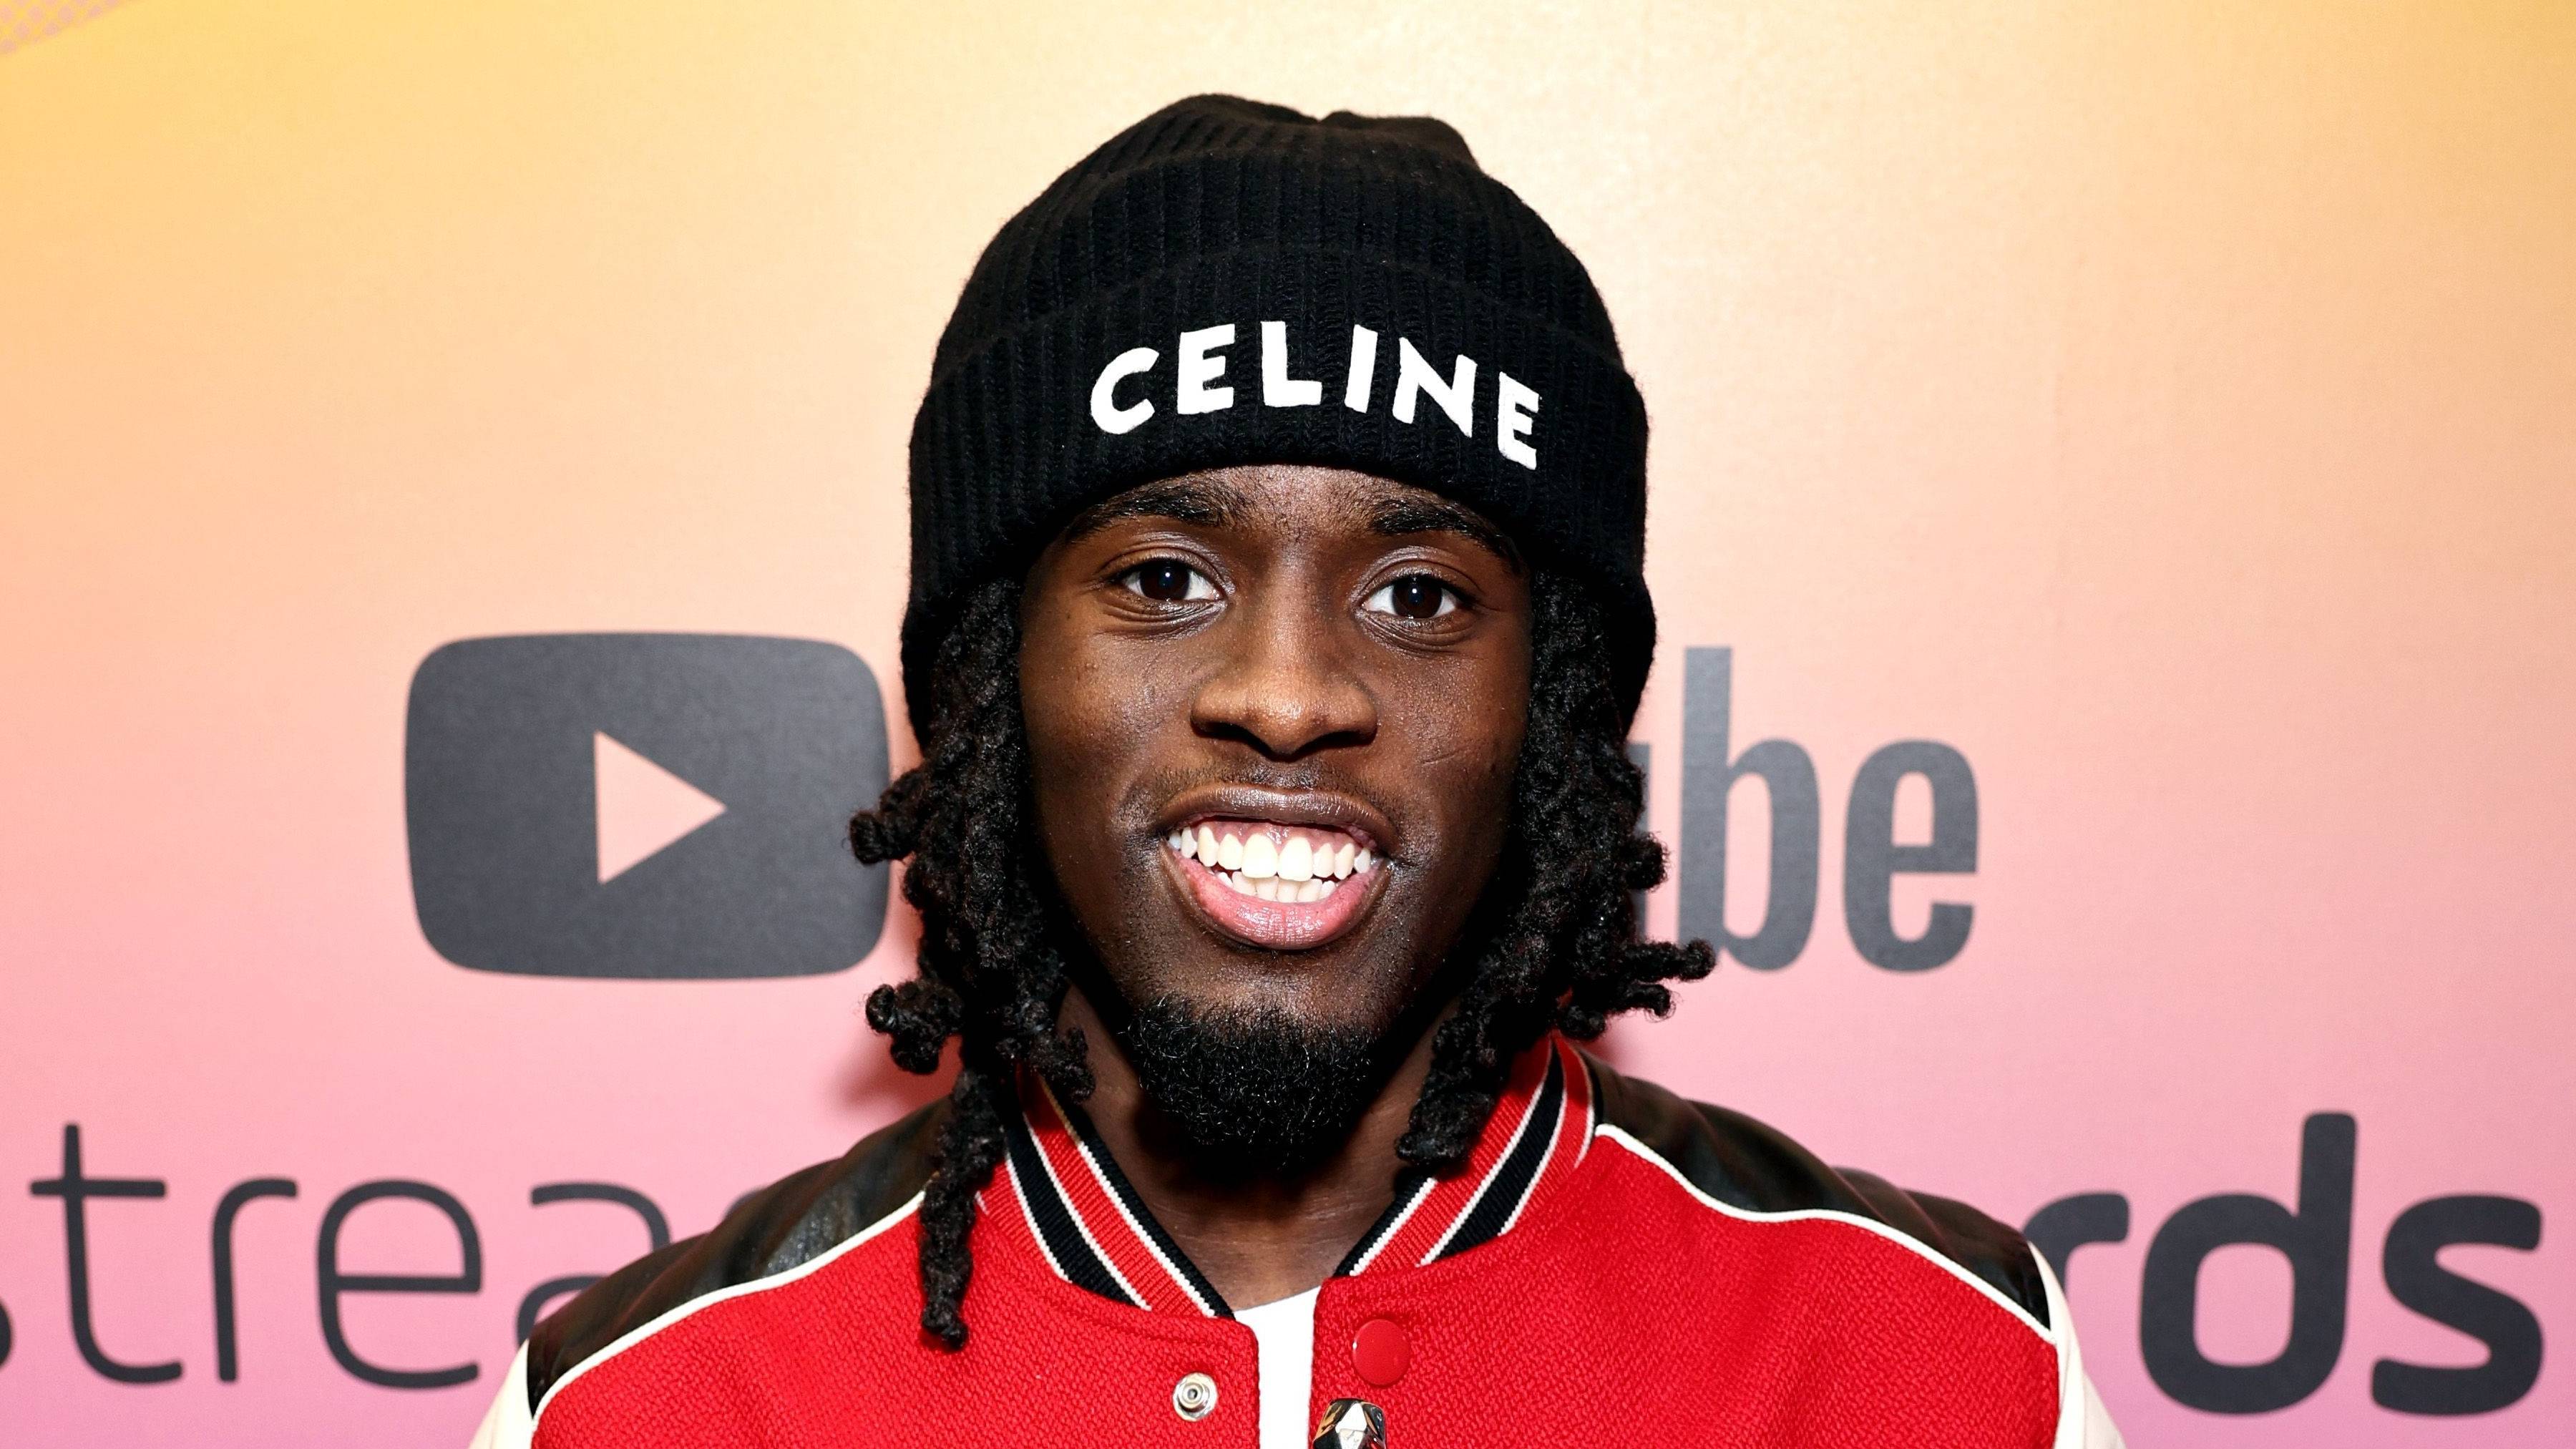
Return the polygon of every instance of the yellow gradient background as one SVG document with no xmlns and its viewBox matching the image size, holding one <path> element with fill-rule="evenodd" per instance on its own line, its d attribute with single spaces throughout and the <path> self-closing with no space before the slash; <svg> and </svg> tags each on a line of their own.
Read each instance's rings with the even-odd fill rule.
<svg viewBox="0 0 2576 1449">
<path fill-rule="evenodd" d="M 1726 965 L 1665 1024 L 1622 1025 L 1606 1048 L 1623 1066 L 1769 1118 L 1824 1153 L 2019 1219 L 2067 1192 L 2127 1193 L 2132 1235 L 2078 1255 L 2070 1291 L 2097 1380 L 2133 1444 L 2546 1444 L 2576 1438 L 2560 1345 L 2576 1333 L 2566 1214 L 2576 1207 L 2576 750 L 2576 8 L 2563 4 L 616 4 L 137 0 L 56 29 L 36 5 L 1 10 L 0 246 L 0 1179 L 52 1176 L 62 1124 L 82 1123 L 94 1171 L 168 1178 L 167 1200 L 96 1208 L 101 1335 L 121 1358 L 185 1362 L 175 1385 L 107 1385 L 69 1346 L 58 1204 L 0 1189 L 0 1292 L 16 1334 L 0 1376 L 0 1441 L 87 1444 L 462 1443 L 507 1363 L 510 1310 L 529 1283 L 631 1256 L 632 1222 L 573 1227 L 524 1206 L 529 1183 L 596 1176 L 646 1187 L 690 1233 L 745 1187 L 834 1152 L 925 1090 L 882 1067 L 855 1010 L 869 984 L 909 969 L 903 920 L 857 973 L 794 982 L 609 984 L 481 976 L 443 964 L 419 937 L 404 876 L 400 727 L 409 671 L 448 639 L 556 629 L 738 631 L 841 641 L 878 671 L 904 762 L 894 634 L 904 590 L 904 443 L 938 329 L 983 241 L 1066 164 L 1146 111 L 1193 91 L 1447 119 L 1586 259 L 1654 416 L 1650 565 L 1666 642 L 1638 729 L 1654 751 L 1653 823 L 1677 818 L 1681 648 L 1734 648 L 1736 747 L 1784 734 L 1814 754 L 1824 794 L 1824 888 L 1812 944 L 1776 974 Z M 2333 1109 L 2361 1124 L 2349 1331 L 2327 1386 L 2277 1416 L 2218 1419 L 2166 1400 L 2138 1363 L 2137 1269 L 2156 1226 L 2191 1197 L 2294 1191 L 2300 1118 Z M 2376 1255 L 2407 1203 L 2467 1191 L 2541 1203 L 2543 1246 L 2445 1259 L 2527 1303 L 2554 1337 L 2537 1388 L 2497 1415 L 2431 1421 L 2373 1407 L 2372 1362 L 2475 1363 L 2479 1347 L 2391 1303 Z M 1984 825 L 1976 877 L 1909 884 L 1900 926 L 1937 896 L 1977 908 L 1964 955 L 1919 978 L 1863 964 L 1840 926 L 1840 815 L 1861 758 L 1900 737 L 1948 741 L 1975 766 Z M 396 1395 L 341 1375 L 313 1328 L 312 1223 L 335 1192 L 376 1175 L 445 1183 L 483 1226 L 486 1291 L 380 1311 L 365 1345 L 388 1362 L 481 1364 L 467 1387 Z M 273 1171 L 305 1186 L 243 1217 L 243 1377 L 215 1381 L 204 1254 L 209 1205 L 232 1181 Z M 2259 1361 L 2280 1346 L 2288 1284 L 2276 1261 L 2211 1262 L 2201 1341 L 2217 1357 Z M 1737 798 L 1736 928 L 1760 914 L 1759 792 Z"/>
</svg>

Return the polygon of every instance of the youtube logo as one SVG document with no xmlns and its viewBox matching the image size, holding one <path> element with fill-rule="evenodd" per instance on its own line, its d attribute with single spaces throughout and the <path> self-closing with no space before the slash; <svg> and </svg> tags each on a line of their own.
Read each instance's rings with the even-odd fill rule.
<svg viewBox="0 0 2576 1449">
<path fill-rule="evenodd" d="M 416 914 L 429 944 L 450 963 L 480 971 L 601 978 L 744 978 L 818 974 L 847 969 L 873 948 L 886 913 L 886 870 L 857 865 L 844 844 L 848 816 L 883 792 L 889 770 L 882 701 L 869 666 L 839 645 L 783 638 L 676 634 L 556 634 L 469 639 L 440 646 L 415 671 L 407 713 L 405 781 L 411 877 Z"/>
</svg>

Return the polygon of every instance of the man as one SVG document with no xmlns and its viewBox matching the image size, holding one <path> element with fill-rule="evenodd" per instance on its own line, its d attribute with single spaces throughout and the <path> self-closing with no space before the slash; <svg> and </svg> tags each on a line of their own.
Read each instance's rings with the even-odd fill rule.
<svg viewBox="0 0 2576 1449">
<path fill-rule="evenodd" d="M 922 761 L 851 827 L 863 860 L 898 859 L 923 924 L 917 977 L 868 1002 L 900 1065 L 929 1073 L 955 1040 L 959 1071 L 947 1099 L 748 1199 L 716 1228 L 605 1278 L 538 1328 L 484 1429 L 491 1445 L 1127 1444 L 1260 1449 L 1607 1441 L 1643 1445 L 2111 1444 L 2053 1280 L 2019 1235 L 1966 1207 L 1832 1169 L 1761 1125 L 1618 1076 L 1571 1045 L 1712 967 L 1708 947 L 1639 941 L 1631 896 L 1663 876 L 1623 743 L 1651 657 L 1655 619 L 1643 579 L 1645 414 L 1589 277 L 1551 232 L 1438 121 L 1325 117 L 1211 96 L 1175 104 L 1109 142 L 1008 223 L 977 266 L 941 343 L 912 440 L 912 580 L 902 664 Z"/>
</svg>

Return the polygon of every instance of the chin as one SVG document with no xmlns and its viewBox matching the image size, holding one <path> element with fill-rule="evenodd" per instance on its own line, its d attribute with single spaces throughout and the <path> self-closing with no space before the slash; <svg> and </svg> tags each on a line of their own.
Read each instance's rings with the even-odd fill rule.
<svg viewBox="0 0 2576 1449">
<path fill-rule="evenodd" d="M 1188 1148 L 1198 1171 L 1215 1178 L 1290 1178 L 1319 1166 L 1343 1146 L 1377 1094 L 1389 1067 L 1381 1025 L 1316 1017 L 1277 1005 L 1208 1002 L 1176 993 L 1132 1004 L 1116 1036 L 1146 1096 Z"/>
</svg>

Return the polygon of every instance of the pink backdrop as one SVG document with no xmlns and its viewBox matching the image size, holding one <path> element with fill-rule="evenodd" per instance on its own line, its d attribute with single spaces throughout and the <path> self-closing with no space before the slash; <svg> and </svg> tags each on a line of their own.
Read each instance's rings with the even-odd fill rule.
<svg viewBox="0 0 2576 1449">
<path fill-rule="evenodd" d="M 898 769 L 903 440 L 939 324 L 982 240 L 1060 167 L 1131 118 L 1193 89 L 1450 118 L 1594 267 L 1656 418 L 1651 565 L 1667 641 L 1641 719 L 1658 830 L 1683 833 L 1685 733 L 1709 739 L 1709 696 L 1686 700 L 1686 649 L 1731 649 L 1730 748 L 1794 741 L 1820 784 L 1813 935 L 1780 970 L 1728 963 L 1665 1023 L 1621 1026 L 1604 1048 L 1623 1067 L 1769 1118 L 1828 1155 L 2022 1219 L 2073 1193 L 2120 1194 L 2128 1232 L 2075 1253 L 2069 1292 L 2096 1378 L 2132 1443 L 2548 1444 L 2576 1438 L 2576 1399 L 2548 1337 L 2576 1331 L 2565 1222 L 2576 1195 L 2568 714 L 2576 705 L 2576 10 L 2547 4 L 1226 6 L 429 4 L 145 0 L 0 6 L 0 1303 L 0 1443 L 460 1444 L 505 1368 L 523 1294 L 642 1251 L 644 1223 L 612 1202 L 530 1203 L 539 1185 L 606 1182 L 647 1194 L 679 1233 L 919 1100 L 857 1019 L 867 988 L 906 969 L 912 928 L 898 910 L 856 970 L 768 980 L 592 980 L 460 970 L 423 936 L 406 840 L 406 730 L 415 670 L 447 642 L 502 633 L 681 632 L 826 640 L 875 671 Z M 2349 1307 L 2330 1375 L 2287 1407 L 2251 1416 L 2192 1406 L 2151 1374 L 2140 1342 L 2149 1244 L 2187 1202 L 2229 1192 L 2296 1202 L 2303 1120 L 2324 1112 L 2356 1123 L 2348 1271 L 2310 1296 Z M 1845 928 L 1846 811 L 1864 759 L 1913 738 L 1946 743 L 1971 765 L 1979 821 L 1973 874 L 1898 878 L 1895 927 L 1919 934 L 1936 900 L 1974 909 L 1965 949 L 1918 973 L 1870 965 Z M 2456 1246 L 2438 1262 L 2519 1304 L 2545 1344 L 2537 1374 L 2440 1381 L 2487 1412 L 2431 1416 L 2374 1402 L 2375 1364 L 2478 1365 L 2489 1350 L 2400 1302 L 2382 1251 L 2410 1204 L 2468 1194 L 2515 1200 L 2542 1220 L 2538 1247 Z M 335 1198 L 381 1179 L 431 1184 L 469 1213 L 482 1260 L 475 1292 L 344 1295 L 345 1346 L 365 1364 L 476 1375 L 427 1390 L 364 1383 L 324 1340 L 316 1245 Z M 2287 1258 L 2235 1245 L 2201 1269 L 2195 1351 L 2219 1363 L 2272 1359 L 2293 1322 Z M 454 1274 L 458 1233 L 432 1204 L 393 1199 L 346 1214 L 342 1273 Z M 165 1194 L 87 1203 L 88 1307 L 102 1354 L 176 1379 L 114 1382 L 77 1349 L 59 1179 L 72 1124 L 90 1177 L 157 1180 Z M 1725 920 L 1750 934 L 1774 876 L 1761 786 L 1733 792 Z M 220 1375 L 210 1225 L 230 1188 L 291 1179 L 237 1215 L 236 1377 Z M 1930 790 L 1899 787 L 1896 838 L 1931 839 Z M 1667 888 L 1649 906 L 1656 931 L 1715 902 Z M 2392 1276 L 2445 1287 L 2419 1241 Z M 2519 1319 L 2479 1299 L 2510 1360 Z"/>
</svg>

